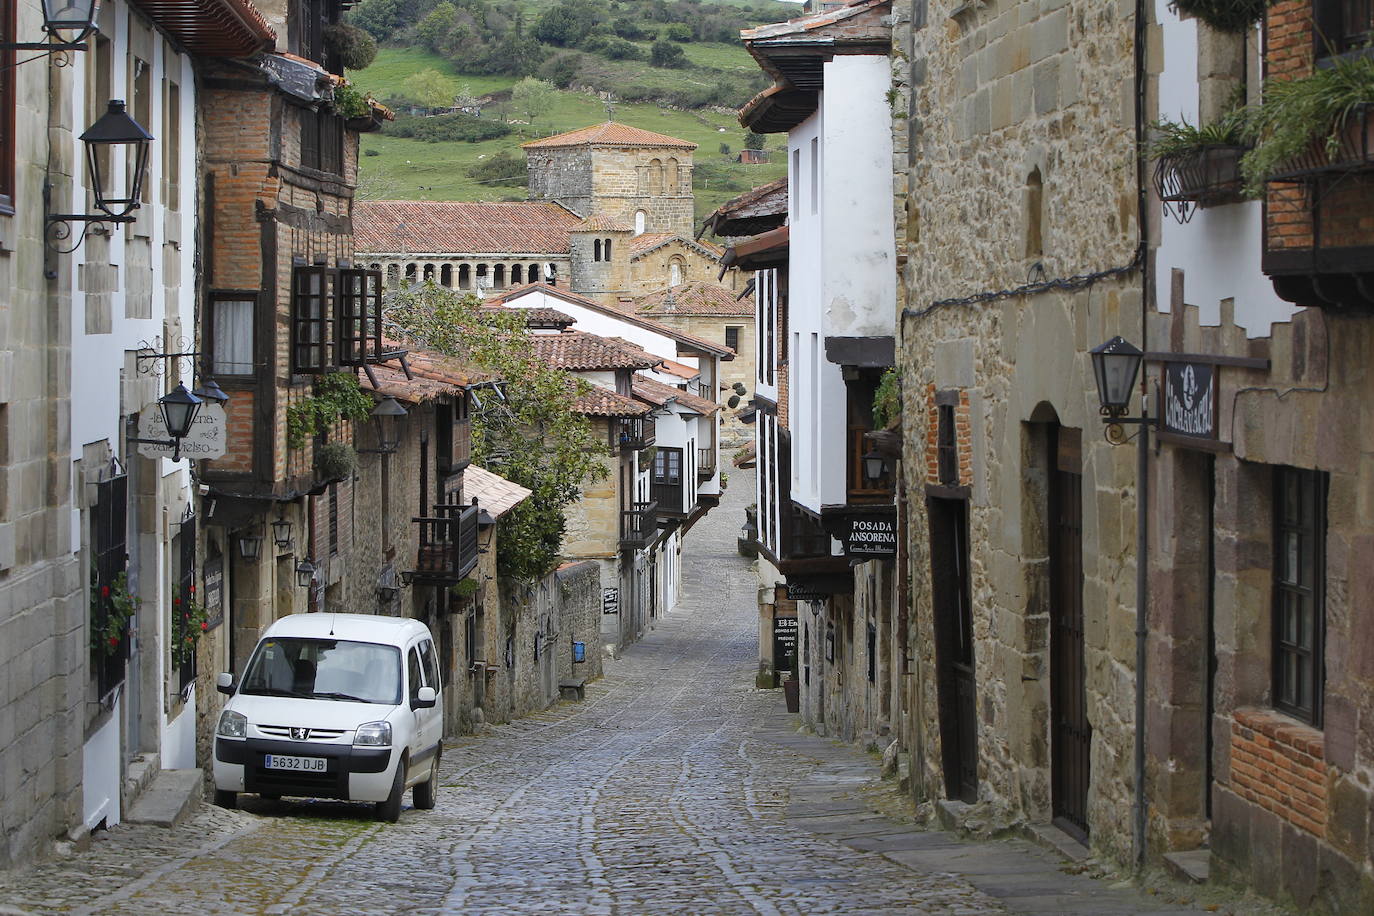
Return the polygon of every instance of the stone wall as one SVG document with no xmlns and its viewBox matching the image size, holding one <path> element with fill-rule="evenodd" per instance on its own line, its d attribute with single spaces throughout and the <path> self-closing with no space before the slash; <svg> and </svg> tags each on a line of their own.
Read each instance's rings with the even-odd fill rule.
<svg viewBox="0 0 1374 916">
<path fill-rule="evenodd" d="M 73 125 L 62 115 L 48 110 L 50 78 L 69 94 L 69 73 L 38 64 L 6 71 L 16 85 L 14 214 L 0 216 L 0 306 L 0 576 L 0 693 L 0 870 L 39 855 L 81 821 L 83 706 L 89 655 L 83 578 L 70 540 L 73 468 L 70 463 L 71 290 L 64 270 L 51 285 L 44 277 L 43 181 L 49 148 L 71 148 Z M 39 36 L 43 17 L 38 3 L 22 2 L 12 6 L 16 36 Z M 69 186 L 70 161 L 62 160 L 52 171 L 56 191 Z"/>
<path fill-rule="evenodd" d="M 992 301 L 931 307 L 931 302 L 1016 287 L 1034 277 L 1065 277 L 1129 265 L 1137 242 L 1130 7 L 1082 0 L 965 5 L 946 0 L 894 2 L 896 175 L 900 304 L 911 310 L 899 326 L 899 362 L 903 383 L 913 653 L 916 671 L 913 731 L 904 744 L 926 749 L 913 782 L 920 796 L 938 798 L 948 793 L 941 765 L 927 496 L 953 497 L 967 506 L 977 694 L 978 812 L 987 824 L 1051 819 L 1049 618 L 1044 431 L 1051 423 L 1082 431 L 1083 587 L 1086 696 L 1092 739 L 1087 821 L 1092 845 L 1124 859 L 1130 847 L 1131 776 L 1134 596 L 1132 453 L 1102 442 L 1087 349 L 1118 332 L 1128 336 L 1140 325 L 1140 276 L 1129 272 L 1076 291 L 1007 296 Z M 968 424 L 958 460 L 970 473 L 958 486 L 942 490 L 922 472 L 935 430 L 926 423 L 926 394 L 932 387 L 967 403 Z"/>
</svg>

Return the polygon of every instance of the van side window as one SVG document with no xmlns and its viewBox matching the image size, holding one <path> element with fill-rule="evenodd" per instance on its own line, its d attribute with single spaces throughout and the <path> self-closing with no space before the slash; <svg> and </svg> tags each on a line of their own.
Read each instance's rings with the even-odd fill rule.
<svg viewBox="0 0 1374 916">
<path fill-rule="evenodd" d="M 440 683 L 437 659 L 432 640 L 426 639 L 421 642 L 419 646 L 420 656 L 425 678 L 426 685 L 434 688 L 438 692 L 440 688 Z"/>
<path fill-rule="evenodd" d="M 408 668 L 409 698 L 414 699 L 418 698 L 418 692 L 424 684 L 421 675 L 421 666 L 418 651 L 413 646 L 408 653 Z"/>
</svg>

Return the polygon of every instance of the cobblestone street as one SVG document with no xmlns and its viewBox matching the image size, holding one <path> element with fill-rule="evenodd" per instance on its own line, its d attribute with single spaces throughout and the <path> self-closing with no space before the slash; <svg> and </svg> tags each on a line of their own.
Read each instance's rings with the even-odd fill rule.
<svg viewBox="0 0 1374 916">
<path fill-rule="evenodd" d="M 688 537 L 685 602 L 587 688 L 586 698 L 446 745 L 438 807 L 428 813 L 407 807 L 396 826 L 373 823 L 371 806 L 243 799 L 240 812 L 204 807 L 180 828 L 122 827 L 96 835 L 91 850 L 0 877 L 0 912 L 205 913 L 853 913 L 1150 912 L 1169 908 L 1058 870 L 1058 860 L 1025 844 L 963 844 L 943 834 L 923 834 L 868 811 L 859 788 L 877 775 L 873 758 L 796 731 L 795 719 L 783 713 L 781 692 L 754 690 L 755 622 L 753 573 L 733 545 L 751 481 L 742 473 L 724 502 Z M 966 872 L 993 876 L 987 893 Z M 921 866 L 919 856 L 930 855 L 939 867 Z M 995 893 L 1017 885 L 1020 896 Z"/>
</svg>

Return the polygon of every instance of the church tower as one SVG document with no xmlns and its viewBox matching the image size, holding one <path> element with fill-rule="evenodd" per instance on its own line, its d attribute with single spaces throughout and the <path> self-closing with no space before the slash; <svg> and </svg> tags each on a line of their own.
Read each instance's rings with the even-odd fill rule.
<svg viewBox="0 0 1374 916">
<path fill-rule="evenodd" d="M 633 234 L 670 233 L 691 238 L 694 228 L 694 208 L 692 184 L 692 153 L 697 144 L 611 121 L 601 124 L 522 144 L 527 157 L 528 199 L 555 201 L 587 219 L 601 217 L 631 228 Z"/>
</svg>

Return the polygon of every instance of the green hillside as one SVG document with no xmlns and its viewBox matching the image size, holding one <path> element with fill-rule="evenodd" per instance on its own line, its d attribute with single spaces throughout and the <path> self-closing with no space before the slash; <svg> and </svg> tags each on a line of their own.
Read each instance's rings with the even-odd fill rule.
<svg viewBox="0 0 1374 916">
<path fill-rule="evenodd" d="M 479 142 L 426 142 L 379 133 L 363 135 L 360 168 L 361 194 L 374 198 L 489 201 L 525 198 L 524 178 L 482 185 L 467 175 L 468 169 L 503 151 L 522 159 L 519 148 L 521 142 L 605 121 L 605 104 L 591 92 L 559 90 L 550 111 L 535 119 L 534 124 L 512 123 L 513 133 L 498 139 Z M 772 180 L 785 174 L 785 157 L 774 148 L 774 163 L 740 166 L 732 158 L 743 146 L 744 132 L 732 111 L 715 109 L 676 110 L 649 103 L 615 103 L 614 118 L 620 122 L 696 142 L 696 207 L 698 218 L 746 189 Z M 403 94 L 402 84 L 408 76 L 431 67 L 453 80 L 453 91 L 476 96 L 506 96 L 517 80 L 512 76 L 462 74 L 442 56 L 419 50 L 385 48 L 369 68 L 349 75 L 358 88 L 382 100 Z M 481 117 L 516 120 L 519 116 L 502 100 L 484 107 Z M 712 45 L 687 45 L 688 53 L 724 53 Z M 641 66 L 640 74 L 656 69 L 637 61 L 609 63 Z M 722 142 L 732 149 L 729 157 L 719 153 Z M 783 137 L 769 137 L 770 145 L 781 144 Z M 742 49 L 734 49 L 747 63 L 751 62 Z M 691 71 L 670 71 L 689 75 Z"/>
</svg>

